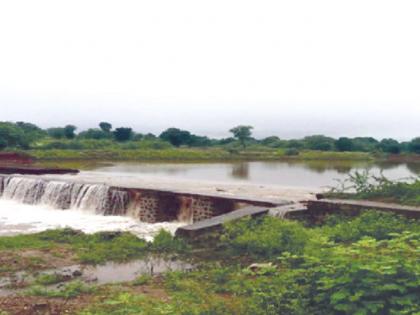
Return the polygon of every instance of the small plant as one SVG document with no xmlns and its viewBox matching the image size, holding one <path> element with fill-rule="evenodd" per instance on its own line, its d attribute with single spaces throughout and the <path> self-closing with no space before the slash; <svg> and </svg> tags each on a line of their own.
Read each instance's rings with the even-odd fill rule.
<svg viewBox="0 0 420 315">
<path fill-rule="evenodd" d="M 338 183 L 336 187 L 332 187 L 327 195 L 331 197 L 362 199 L 371 199 L 375 200 L 395 202 L 408 205 L 420 206 L 420 177 L 403 179 L 398 181 L 393 181 L 387 178 L 382 174 L 375 176 L 366 170 L 362 172 L 356 171 L 354 173 L 350 173 L 346 179 L 342 180 L 337 180 Z"/>
<path fill-rule="evenodd" d="M 188 247 L 186 243 L 181 239 L 173 237 L 168 231 L 162 229 L 159 232 L 154 238 L 152 245 L 152 250 L 160 252 L 182 252 L 188 249 Z"/>
<path fill-rule="evenodd" d="M 149 284 L 152 280 L 153 279 L 152 276 L 145 274 L 140 276 L 131 283 L 136 286 L 140 286 Z"/>
<path fill-rule="evenodd" d="M 295 148 L 290 148 L 288 149 L 283 153 L 287 156 L 295 156 L 299 155 L 299 150 Z"/>
<path fill-rule="evenodd" d="M 67 280 L 67 277 L 61 274 L 55 273 L 51 274 L 42 274 L 38 276 L 35 280 L 35 283 L 39 285 L 49 285 L 59 283 L 64 281 Z"/>
<path fill-rule="evenodd" d="M 26 292 L 27 295 L 38 296 L 50 297 L 54 298 L 58 297 L 63 298 L 73 298 L 78 296 L 82 294 L 87 294 L 95 292 L 95 288 L 87 285 L 80 281 L 73 281 L 58 289 L 49 289 L 39 286 L 35 286 L 30 289 Z"/>
</svg>

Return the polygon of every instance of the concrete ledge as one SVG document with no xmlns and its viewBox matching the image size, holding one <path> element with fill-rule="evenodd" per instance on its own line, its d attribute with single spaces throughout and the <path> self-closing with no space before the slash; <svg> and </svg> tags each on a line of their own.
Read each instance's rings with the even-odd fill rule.
<svg viewBox="0 0 420 315">
<path fill-rule="evenodd" d="M 341 211 L 348 212 L 357 214 L 363 210 L 370 210 L 389 211 L 415 218 L 420 218 L 420 207 L 406 206 L 397 204 L 360 200 L 331 199 L 324 199 L 320 200 L 313 200 L 307 201 L 308 212 L 314 216 Z"/>
<path fill-rule="evenodd" d="M 225 223 L 232 221 L 237 220 L 244 217 L 251 216 L 253 217 L 263 215 L 268 213 L 269 208 L 256 207 L 250 206 L 252 207 L 248 207 L 233 211 L 229 213 L 204 220 L 200 221 L 196 223 L 179 228 L 176 232 L 177 236 L 187 237 L 191 238 L 199 235 L 219 228 Z"/>
</svg>

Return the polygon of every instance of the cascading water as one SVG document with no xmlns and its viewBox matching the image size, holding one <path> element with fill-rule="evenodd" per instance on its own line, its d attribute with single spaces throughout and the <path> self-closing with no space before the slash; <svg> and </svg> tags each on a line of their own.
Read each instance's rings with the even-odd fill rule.
<svg viewBox="0 0 420 315">
<path fill-rule="evenodd" d="M 46 181 L 41 179 L 37 179 L 20 177 L 7 177 L 2 179 L 2 198 L 16 201 L 22 203 L 34 205 L 41 204 L 60 209 L 77 209 L 91 212 L 99 214 L 107 214 L 108 207 L 110 207 L 108 198 L 110 187 L 105 185 L 95 184 L 81 184 L 56 181 Z"/>
<path fill-rule="evenodd" d="M 131 212 L 126 210 L 132 207 L 129 192 L 125 190 L 112 187 L 102 184 L 85 184 L 18 176 L 0 176 L 0 235 L 10 235 L 40 231 L 51 228 L 65 227 L 67 226 L 87 232 L 122 230 L 128 230 L 142 237 L 149 238 L 163 228 L 172 232 L 184 223 L 176 222 L 165 222 L 152 224 L 141 221 L 139 217 L 131 217 Z M 68 211 L 57 211 L 57 209 L 66 210 Z"/>
</svg>

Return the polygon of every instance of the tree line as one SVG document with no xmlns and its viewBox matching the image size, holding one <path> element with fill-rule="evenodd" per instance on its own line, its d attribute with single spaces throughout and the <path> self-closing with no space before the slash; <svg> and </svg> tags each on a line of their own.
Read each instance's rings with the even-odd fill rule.
<svg viewBox="0 0 420 315">
<path fill-rule="evenodd" d="M 50 147 L 53 148 L 51 141 L 56 144 L 56 148 L 60 148 L 60 142 L 72 140 L 107 140 L 119 143 L 133 141 L 158 141 L 165 142 L 175 147 L 212 147 L 216 146 L 246 148 L 248 146 L 263 146 L 269 148 L 284 148 L 289 155 L 297 154 L 301 150 L 365 152 L 381 152 L 395 154 L 406 152 L 420 154 L 420 136 L 410 141 L 402 142 L 389 138 L 378 140 L 372 137 L 341 137 L 337 139 L 323 135 L 313 135 L 298 139 L 284 140 L 275 135 L 261 139 L 255 139 L 252 135 L 253 126 L 241 125 L 230 129 L 231 137 L 220 139 L 213 139 L 206 136 L 195 135 L 189 131 L 176 128 L 169 128 L 158 135 L 150 133 L 145 134 L 134 132 L 132 128 L 126 127 L 113 128 L 112 124 L 108 122 L 100 122 L 97 128 L 91 128 L 77 133 L 77 127 L 70 124 L 63 127 L 58 127 L 43 129 L 31 123 L 25 122 L 0 122 L 0 149 L 12 148 L 25 149 L 36 147 L 45 140 L 50 140 Z"/>
</svg>

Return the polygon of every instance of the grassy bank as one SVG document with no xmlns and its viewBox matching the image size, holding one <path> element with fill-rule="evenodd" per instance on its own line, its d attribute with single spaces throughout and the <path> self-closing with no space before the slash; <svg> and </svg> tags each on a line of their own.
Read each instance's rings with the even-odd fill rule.
<svg viewBox="0 0 420 315">
<path fill-rule="evenodd" d="M 289 156 L 286 151 L 279 149 L 253 150 L 231 151 L 218 148 L 200 149 L 175 148 L 171 149 L 154 149 L 120 150 L 55 150 L 36 150 L 24 151 L 39 160 L 108 160 L 119 161 L 117 160 L 138 161 L 210 161 L 243 160 L 247 161 L 270 160 L 283 160 L 287 161 L 312 160 L 333 160 L 368 161 L 374 159 L 369 153 L 355 152 L 333 152 L 311 151 L 302 151 L 297 155 Z"/>
<path fill-rule="evenodd" d="M 103 233 L 91 236 L 65 230 L 40 233 L 35 235 L 0 238 L 0 250 L 21 252 L 30 248 L 34 249 L 68 247 L 69 251 L 84 261 L 83 257 L 101 257 L 100 261 L 139 257 L 148 252 L 172 253 L 182 257 L 195 258 L 196 269 L 188 272 L 168 272 L 162 275 L 150 276 L 140 276 L 136 281 L 115 285 L 93 286 L 75 281 L 55 289 L 45 287 L 56 279 L 40 277 L 19 301 L 42 299 L 54 307 L 65 298 L 68 313 L 89 315 L 98 314 L 189 314 L 206 315 L 230 314 L 241 315 L 292 314 L 416 314 L 420 309 L 418 297 L 420 290 L 420 231 L 418 222 L 394 214 L 368 211 L 357 217 L 330 216 L 321 224 L 315 226 L 303 221 L 291 221 L 268 217 L 255 220 L 246 219 L 226 225 L 223 233 L 210 235 L 206 239 L 188 242 L 172 238 L 164 232 L 152 243 L 136 240 L 128 234 L 115 235 Z M 18 300 L 0 298 L 0 305 L 18 305 Z M 97 262 L 96 258 L 86 262 Z"/>
<path fill-rule="evenodd" d="M 343 181 L 335 188 L 325 195 L 326 197 L 333 198 L 337 198 L 363 200 L 369 200 L 396 203 L 404 205 L 420 207 L 420 177 L 414 178 L 410 180 L 400 181 L 392 181 L 383 176 L 374 176 L 367 171 L 361 172 L 356 172 L 349 174 L 349 177 Z"/>
</svg>

